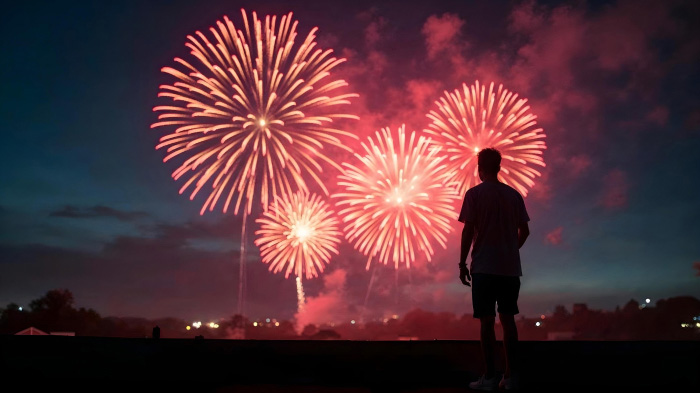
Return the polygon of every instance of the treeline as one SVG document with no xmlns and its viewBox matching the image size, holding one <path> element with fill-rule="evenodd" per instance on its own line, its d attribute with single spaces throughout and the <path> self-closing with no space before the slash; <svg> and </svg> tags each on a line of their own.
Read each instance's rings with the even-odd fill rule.
<svg viewBox="0 0 700 393">
<path fill-rule="evenodd" d="M 353 321 L 319 326 L 309 325 L 297 330 L 293 321 L 251 321 L 239 314 L 220 321 L 213 326 L 205 323 L 198 327 L 178 318 L 165 318 L 153 320 L 142 318 L 102 317 L 96 310 L 75 307 L 73 295 L 68 289 L 50 290 L 42 297 L 31 302 L 28 310 L 11 303 L 0 310 L 0 334 L 14 334 L 31 326 L 48 333 L 71 332 L 78 336 L 120 337 L 133 338 L 151 337 L 154 326 L 159 326 L 161 338 L 191 338 L 199 336 L 211 339 L 269 339 L 284 340 L 307 339 L 384 340 L 479 340 L 479 321 L 466 314 L 459 316 L 449 312 L 433 312 L 415 309 L 400 317 L 362 323 Z M 571 312 L 561 305 L 556 306 L 554 313 L 534 318 L 516 318 L 521 340 L 700 340 L 700 300 L 687 296 L 658 300 L 654 306 L 631 300 L 624 306 L 613 311 L 593 310 L 582 304 L 575 304 Z M 500 339 L 500 329 L 496 330 Z"/>
<path fill-rule="evenodd" d="M 574 305 L 573 312 L 569 312 L 562 305 L 556 306 L 553 314 L 540 321 L 540 325 L 537 329 L 533 329 L 532 324 L 527 328 L 540 334 L 531 334 L 532 339 L 542 339 L 557 333 L 570 333 L 575 340 L 700 340 L 700 300 L 689 296 L 681 296 L 664 299 L 660 299 L 654 306 L 645 303 L 641 304 L 633 299 L 621 308 L 617 307 L 614 311 L 591 310 L 584 304 Z"/>
</svg>

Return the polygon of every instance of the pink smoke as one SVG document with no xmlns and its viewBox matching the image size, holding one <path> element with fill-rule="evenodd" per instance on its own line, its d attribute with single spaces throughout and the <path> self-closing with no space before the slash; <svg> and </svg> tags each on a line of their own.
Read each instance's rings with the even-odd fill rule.
<svg viewBox="0 0 700 393">
<path fill-rule="evenodd" d="M 555 245 L 559 245 L 562 243 L 562 239 L 563 227 L 559 226 L 561 227 L 558 227 L 546 234 L 545 239 L 545 243 L 548 244 Z"/>
</svg>

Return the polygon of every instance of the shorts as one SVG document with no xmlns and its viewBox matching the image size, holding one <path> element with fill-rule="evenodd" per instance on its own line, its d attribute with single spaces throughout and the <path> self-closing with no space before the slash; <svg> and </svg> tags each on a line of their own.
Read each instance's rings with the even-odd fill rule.
<svg viewBox="0 0 700 393">
<path fill-rule="evenodd" d="M 497 313 L 507 315 L 515 315 L 519 313 L 517 302 L 519 294 L 520 284 L 520 278 L 517 276 L 507 276 L 478 273 L 472 274 L 472 291 L 473 313 L 473 318 L 479 318 L 487 316 L 495 316 L 495 306 L 498 305 Z"/>
</svg>

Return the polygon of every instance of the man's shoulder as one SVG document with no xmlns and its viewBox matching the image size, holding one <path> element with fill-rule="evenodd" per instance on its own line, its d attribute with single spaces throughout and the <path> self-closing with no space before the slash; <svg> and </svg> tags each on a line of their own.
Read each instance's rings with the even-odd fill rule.
<svg viewBox="0 0 700 393">
<path fill-rule="evenodd" d="M 519 191 L 507 184 L 499 181 L 500 182 L 483 182 L 468 189 L 465 196 L 470 195 L 476 196 L 483 192 L 489 193 L 492 192 L 500 192 L 504 191 L 517 197 L 521 199 L 523 198 Z"/>
<path fill-rule="evenodd" d="M 482 189 L 483 189 L 485 183 L 482 182 L 472 187 L 467 190 L 467 194 L 472 194 L 480 192 L 478 191 Z"/>
<path fill-rule="evenodd" d="M 522 199 L 522 196 L 520 192 L 513 187 L 503 182 L 499 182 L 495 185 L 500 188 L 501 192 L 505 192 L 512 195 Z"/>
<path fill-rule="evenodd" d="M 511 186 L 507 184 L 503 183 L 509 190 L 512 193 L 522 198 L 522 195 L 518 190 Z"/>
</svg>

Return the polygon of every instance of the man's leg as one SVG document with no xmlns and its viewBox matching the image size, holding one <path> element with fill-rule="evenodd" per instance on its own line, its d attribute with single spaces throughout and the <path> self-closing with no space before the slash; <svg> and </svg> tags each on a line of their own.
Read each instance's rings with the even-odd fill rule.
<svg viewBox="0 0 700 393">
<path fill-rule="evenodd" d="M 517 324 L 516 326 L 514 315 L 502 314 L 499 313 L 499 317 L 503 330 L 503 342 L 506 362 L 504 374 L 505 378 L 509 378 L 514 369 L 517 374 L 517 351 L 518 339 Z"/>
<path fill-rule="evenodd" d="M 493 378 L 495 374 L 495 345 L 496 341 L 495 336 L 495 316 L 484 316 L 479 318 L 481 323 L 480 338 L 485 367 L 485 377 L 489 379 Z"/>
</svg>

